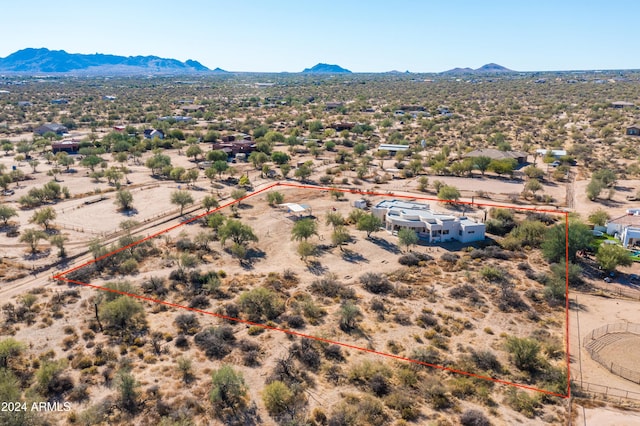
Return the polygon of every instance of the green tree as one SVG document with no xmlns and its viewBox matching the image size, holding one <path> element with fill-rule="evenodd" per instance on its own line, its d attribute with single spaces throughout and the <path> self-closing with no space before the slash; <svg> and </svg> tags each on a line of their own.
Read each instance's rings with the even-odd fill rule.
<svg viewBox="0 0 640 426">
<path fill-rule="evenodd" d="M 514 170 L 517 165 L 516 159 L 492 159 L 489 165 L 488 169 L 494 172 L 499 175 L 507 174 L 511 174 Z"/>
<path fill-rule="evenodd" d="M 290 159 L 289 155 L 283 152 L 276 151 L 271 154 L 271 159 L 275 164 L 282 165 L 287 163 L 291 160 Z"/>
<path fill-rule="evenodd" d="M 474 165 L 477 169 L 481 171 L 482 176 L 484 176 L 486 171 L 487 171 L 491 162 L 492 161 L 490 157 L 484 156 L 480 156 L 478 157 L 474 157 Z"/>
<path fill-rule="evenodd" d="M 357 327 L 357 320 L 361 313 L 358 307 L 351 302 L 347 301 L 342 304 L 338 313 L 339 315 L 339 325 L 342 330 L 346 332 L 349 332 Z"/>
<path fill-rule="evenodd" d="M 315 255 L 317 250 L 317 247 L 313 244 L 306 241 L 302 241 L 298 244 L 297 248 L 297 252 L 300 256 L 302 260 L 306 262 L 307 258 Z"/>
<path fill-rule="evenodd" d="M 103 159 L 97 156 L 92 154 L 85 157 L 81 160 L 81 164 L 86 167 L 87 167 L 92 171 L 94 171 L 96 166 L 102 163 Z"/>
<path fill-rule="evenodd" d="M 166 167 L 171 167 L 171 159 L 169 156 L 159 153 L 161 152 L 157 152 L 146 161 L 145 165 L 152 170 L 152 175 L 159 175 L 162 170 Z"/>
<path fill-rule="evenodd" d="M 51 236 L 49 240 L 51 244 L 58 248 L 59 252 L 59 257 L 62 258 L 66 257 L 65 244 L 65 242 L 69 239 L 65 236 L 60 234 L 55 235 Z"/>
<path fill-rule="evenodd" d="M 594 179 L 592 177 L 592 179 L 587 186 L 585 191 L 587 196 L 591 201 L 595 201 L 597 199 L 604 188 L 604 184 L 600 180 Z"/>
<path fill-rule="evenodd" d="M 536 166 L 530 165 L 523 169 L 523 172 L 528 178 L 533 179 L 540 179 L 544 177 L 544 171 Z"/>
<path fill-rule="evenodd" d="M 30 245 L 31 251 L 33 254 L 37 253 L 37 247 L 40 240 L 47 238 L 47 234 L 43 231 L 36 229 L 30 228 L 24 230 L 20 236 L 19 241 L 26 243 Z"/>
<path fill-rule="evenodd" d="M 229 168 L 227 161 L 221 160 L 217 160 L 212 164 L 211 168 L 218 174 L 218 178 L 221 179 L 223 173 L 226 172 Z"/>
<path fill-rule="evenodd" d="M 230 410 L 235 414 L 246 406 L 247 400 L 247 392 L 248 390 L 241 373 L 235 371 L 230 365 L 225 365 L 218 369 L 213 371 L 212 376 L 212 389 L 210 393 L 210 399 L 217 417 L 221 418 L 225 410 Z"/>
<path fill-rule="evenodd" d="M 270 191 L 267 195 L 267 201 L 270 206 L 272 206 L 283 203 L 284 199 L 284 195 L 280 192 L 276 191 Z"/>
<path fill-rule="evenodd" d="M 194 199 L 188 191 L 178 190 L 171 193 L 171 203 L 180 206 L 180 215 L 184 214 L 183 213 L 184 207 L 190 204 L 194 203 Z"/>
<path fill-rule="evenodd" d="M 458 189 L 454 186 L 444 185 L 439 190 L 437 195 L 438 199 L 442 200 L 446 200 L 448 202 L 452 202 L 457 201 L 460 197 L 460 193 Z"/>
<path fill-rule="evenodd" d="M 296 177 L 300 179 L 300 181 L 304 181 L 312 174 L 312 170 L 311 167 L 306 164 L 304 164 L 297 168 L 294 174 L 295 176 Z"/>
<path fill-rule="evenodd" d="M 221 226 L 224 224 L 225 218 L 221 213 L 212 213 L 208 218 L 207 223 L 208 227 L 212 228 L 216 234 L 217 234 Z"/>
<path fill-rule="evenodd" d="M 202 201 L 202 205 L 205 209 L 207 213 L 213 208 L 217 208 L 219 207 L 219 203 L 215 197 L 213 196 L 205 196 Z"/>
<path fill-rule="evenodd" d="M 540 350 L 540 346 L 538 342 L 532 339 L 526 338 L 520 338 L 513 336 L 507 337 L 506 347 L 513 357 L 514 363 L 518 369 L 525 371 L 531 372 L 535 371 L 540 364 L 539 354 Z"/>
<path fill-rule="evenodd" d="M 633 261 L 630 255 L 629 251 L 618 245 L 610 244 L 602 244 L 599 248 L 596 257 L 599 265 L 604 271 L 609 272 L 614 271 L 617 266 L 629 266 L 633 264 Z"/>
<path fill-rule="evenodd" d="M 38 369 L 35 373 L 35 378 L 34 389 L 43 396 L 51 396 L 55 393 L 58 392 L 56 384 L 60 376 L 64 370 L 64 362 L 62 361 L 44 360 L 40 365 Z"/>
<path fill-rule="evenodd" d="M 351 240 L 351 236 L 345 226 L 339 226 L 333 229 L 332 236 L 331 235 L 333 245 L 338 246 L 342 252 L 343 250 L 343 245 Z"/>
<path fill-rule="evenodd" d="M 221 150 L 212 150 L 207 153 L 206 158 L 209 161 L 213 162 L 220 161 L 227 162 L 228 157 L 227 153 Z"/>
<path fill-rule="evenodd" d="M 332 226 L 334 230 L 339 226 L 343 226 L 345 223 L 345 221 L 343 217 L 340 213 L 336 211 L 331 211 L 333 212 L 328 212 L 326 216 L 326 224 Z"/>
<path fill-rule="evenodd" d="M 245 245 L 249 242 L 257 242 L 258 238 L 251 227 L 237 220 L 229 219 L 224 225 L 220 226 L 218 232 L 222 246 L 229 239 L 234 243 L 240 245 Z"/>
<path fill-rule="evenodd" d="M 429 182 L 429 181 L 428 177 L 424 176 L 421 176 L 418 180 L 418 190 L 422 192 L 426 192 L 428 188 Z"/>
<path fill-rule="evenodd" d="M 284 303 L 280 298 L 277 293 L 269 289 L 262 287 L 257 287 L 249 291 L 242 293 L 238 299 L 238 303 L 242 311 L 248 315 L 250 320 L 254 322 L 264 320 L 274 320 L 285 311 L 285 307 Z"/>
<path fill-rule="evenodd" d="M 403 228 L 398 231 L 398 237 L 400 246 L 404 246 L 408 249 L 417 244 L 418 240 L 418 236 L 416 232 L 409 228 Z"/>
<path fill-rule="evenodd" d="M 317 224 L 315 220 L 311 218 L 305 218 L 297 221 L 294 225 L 291 232 L 292 236 L 292 240 L 300 241 L 301 240 L 307 241 L 310 236 L 317 235 Z"/>
<path fill-rule="evenodd" d="M 535 195 L 536 192 L 542 190 L 543 188 L 542 184 L 536 179 L 534 178 L 530 178 L 525 185 L 525 191 L 529 191 Z"/>
<path fill-rule="evenodd" d="M 100 317 L 104 320 L 108 327 L 123 331 L 124 330 L 133 328 L 140 320 L 144 318 L 144 309 L 136 300 L 128 296 L 122 295 L 110 301 L 103 303 L 100 308 Z"/>
<path fill-rule="evenodd" d="M 131 192 L 127 190 L 118 190 L 115 195 L 115 199 L 114 203 L 120 208 L 118 209 L 125 211 L 133 209 L 133 196 Z"/>
<path fill-rule="evenodd" d="M 18 215 L 15 209 L 7 205 L 2 204 L 4 205 L 0 205 L 0 218 L 3 222 L 4 226 L 8 226 L 8 221 L 13 217 Z"/>
<path fill-rule="evenodd" d="M 586 249 L 590 246 L 593 236 L 591 229 L 586 225 L 574 219 L 569 222 L 568 234 L 564 223 L 555 225 L 547 230 L 544 240 L 541 245 L 544 256 L 550 262 L 557 263 L 565 259 L 567 246 L 566 242 L 568 236 L 568 256 L 570 262 L 575 262 L 577 251 Z"/>
<path fill-rule="evenodd" d="M 139 385 L 135 378 L 128 369 L 122 369 L 118 371 L 116 382 L 116 386 L 118 390 L 118 396 L 119 408 L 130 413 L 135 413 L 138 409 L 138 401 L 139 395 L 137 389 Z"/>
<path fill-rule="evenodd" d="M 277 380 L 266 385 L 263 391 L 263 401 L 267 410 L 271 416 L 277 416 L 289 411 L 295 402 L 296 397 L 286 384 Z"/>
<path fill-rule="evenodd" d="M 57 216 L 55 210 L 51 207 L 46 207 L 39 210 L 35 211 L 33 215 L 28 222 L 37 224 L 43 226 L 45 230 L 48 230 L 50 224 Z"/>
<path fill-rule="evenodd" d="M 0 341 L 0 368 L 8 368 L 10 360 L 16 358 L 23 352 L 26 347 L 24 344 L 10 337 Z"/>
<path fill-rule="evenodd" d="M 370 238 L 372 233 L 378 232 L 383 225 L 382 220 L 372 214 L 365 214 L 358 219 L 356 227 L 357 230 L 364 231 L 367 233 L 367 238 Z"/>
<path fill-rule="evenodd" d="M 198 156 L 202 155 L 204 153 L 203 152 L 199 145 L 193 144 L 188 147 L 185 153 L 187 157 L 193 157 L 193 160 L 196 161 Z"/>
<path fill-rule="evenodd" d="M 599 226 L 604 226 L 608 220 L 609 219 L 609 215 L 607 211 L 603 209 L 600 208 L 592 212 L 588 217 L 588 221 L 593 224 Z"/>
</svg>

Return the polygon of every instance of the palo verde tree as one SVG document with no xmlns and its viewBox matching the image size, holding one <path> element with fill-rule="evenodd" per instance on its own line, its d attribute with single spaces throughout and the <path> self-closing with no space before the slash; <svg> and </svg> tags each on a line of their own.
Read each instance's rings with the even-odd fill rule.
<svg viewBox="0 0 640 426">
<path fill-rule="evenodd" d="M 297 221 L 294 225 L 291 232 L 292 240 L 300 241 L 301 240 L 307 241 L 310 237 L 317 234 L 317 224 L 315 220 L 311 218 L 305 218 Z"/>
<path fill-rule="evenodd" d="M 258 238 L 251 227 L 237 220 L 229 219 L 223 225 L 218 228 L 218 234 L 222 245 L 225 245 L 226 240 L 230 240 L 235 244 L 243 246 L 250 242 L 257 242 Z"/>
<path fill-rule="evenodd" d="M 48 238 L 45 232 L 38 229 L 29 228 L 24 230 L 20 236 L 19 241 L 26 243 L 30 246 L 32 255 L 33 254 L 37 253 L 38 244 L 40 240 Z"/>
<path fill-rule="evenodd" d="M 578 220 L 574 219 L 569 221 L 568 233 L 564 223 L 557 224 L 548 229 L 541 245 L 544 256 L 550 263 L 557 263 L 565 259 L 567 252 L 567 246 L 566 242 L 568 238 L 568 258 L 570 262 L 575 262 L 576 258 L 576 253 L 580 250 L 587 249 L 590 245 L 593 238 L 593 234 L 590 228 Z"/>
<path fill-rule="evenodd" d="M 50 224 L 57 216 L 55 210 L 51 207 L 45 207 L 37 211 L 36 210 L 28 222 L 33 223 L 40 225 L 44 227 L 45 231 L 49 229 Z"/>
<path fill-rule="evenodd" d="M 194 199 L 188 191 L 181 190 L 177 190 L 171 193 L 171 203 L 180 206 L 180 216 L 182 216 L 185 205 L 186 206 L 193 203 Z"/>
<path fill-rule="evenodd" d="M 356 226 L 357 230 L 364 231 L 367 233 L 367 238 L 370 238 L 372 233 L 379 231 L 383 224 L 382 220 L 372 214 L 365 214 L 358 219 Z"/>
<path fill-rule="evenodd" d="M 235 416 L 247 405 L 247 387 L 241 373 L 237 372 L 229 365 L 224 365 L 219 369 L 212 372 L 212 389 L 209 396 L 217 417 L 221 419 L 225 417 L 226 412 L 229 411 Z"/>
<path fill-rule="evenodd" d="M 118 206 L 120 210 L 124 211 L 131 210 L 133 206 L 133 196 L 131 192 L 127 190 L 117 190 L 114 203 Z"/>
<path fill-rule="evenodd" d="M 418 240 L 418 236 L 415 231 L 409 228 L 403 228 L 398 231 L 398 237 L 400 246 L 404 246 L 408 249 L 417 244 Z"/>
</svg>

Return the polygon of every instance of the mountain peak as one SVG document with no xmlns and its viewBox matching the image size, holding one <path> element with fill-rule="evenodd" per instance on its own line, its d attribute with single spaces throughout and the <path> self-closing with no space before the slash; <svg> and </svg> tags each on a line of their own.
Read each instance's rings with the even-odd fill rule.
<svg viewBox="0 0 640 426">
<path fill-rule="evenodd" d="M 339 65 L 327 64 L 323 63 L 319 63 L 311 68 L 307 68 L 302 71 L 304 73 L 323 73 L 327 74 L 336 73 L 351 73 L 351 71 L 341 67 Z"/>
<path fill-rule="evenodd" d="M 128 57 L 104 54 L 70 54 L 63 50 L 50 50 L 46 48 L 26 48 L 13 53 L 5 58 L 0 58 L 0 71 L 5 72 L 30 73 L 80 73 L 97 75 L 106 74 L 166 74 L 206 72 L 210 70 L 195 60 L 188 60 L 184 63 L 174 59 L 168 59 L 155 56 L 142 56 Z"/>
<path fill-rule="evenodd" d="M 473 69 L 468 67 L 464 68 L 455 68 L 442 72 L 441 74 L 457 75 L 460 74 L 477 74 L 500 73 L 504 73 L 513 72 L 513 71 L 505 67 L 495 63 L 484 64 L 481 68 Z"/>
</svg>

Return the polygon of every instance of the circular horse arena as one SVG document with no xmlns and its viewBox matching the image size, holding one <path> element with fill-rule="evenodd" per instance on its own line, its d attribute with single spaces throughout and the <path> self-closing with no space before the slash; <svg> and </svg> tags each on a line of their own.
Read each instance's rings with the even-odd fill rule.
<svg viewBox="0 0 640 426">
<path fill-rule="evenodd" d="M 585 337 L 583 341 L 583 345 L 592 358 L 614 374 L 636 383 L 640 383 L 640 325 L 629 323 L 624 323 L 620 324 L 610 324 L 594 330 Z"/>
</svg>

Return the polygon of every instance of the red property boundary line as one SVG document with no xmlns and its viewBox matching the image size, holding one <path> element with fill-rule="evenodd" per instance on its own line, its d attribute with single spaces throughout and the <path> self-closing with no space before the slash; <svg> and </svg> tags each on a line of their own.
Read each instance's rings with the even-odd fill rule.
<svg viewBox="0 0 640 426">
<path fill-rule="evenodd" d="M 318 190 L 325 191 L 334 190 L 344 193 L 443 202 L 447 201 L 434 198 L 400 194 L 338 188 L 298 184 L 286 182 L 276 182 L 241 198 L 222 205 L 215 209 L 186 220 L 87 262 L 53 276 L 54 280 L 118 294 L 149 302 L 198 313 L 279 332 L 299 337 L 336 345 L 397 360 L 408 362 L 480 379 L 563 398 L 571 397 L 570 383 L 571 381 L 570 372 L 569 330 L 568 263 L 569 256 L 568 239 L 569 213 L 564 211 L 539 209 L 530 207 L 520 207 L 462 201 L 455 201 L 455 204 L 469 205 L 481 207 L 487 207 L 508 208 L 514 210 L 539 212 L 565 216 L 565 254 L 566 258 L 565 307 L 565 333 L 567 380 L 567 394 L 562 394 L 518 383 L 508 381 L 420 361 L 351 344 L 258 323 L 186 306 L 166 301 L 143 296 L 66 278 L 68 274 L 159 236 L 237 203 L 279 186 L 292 188 Z"/>
</svg>

